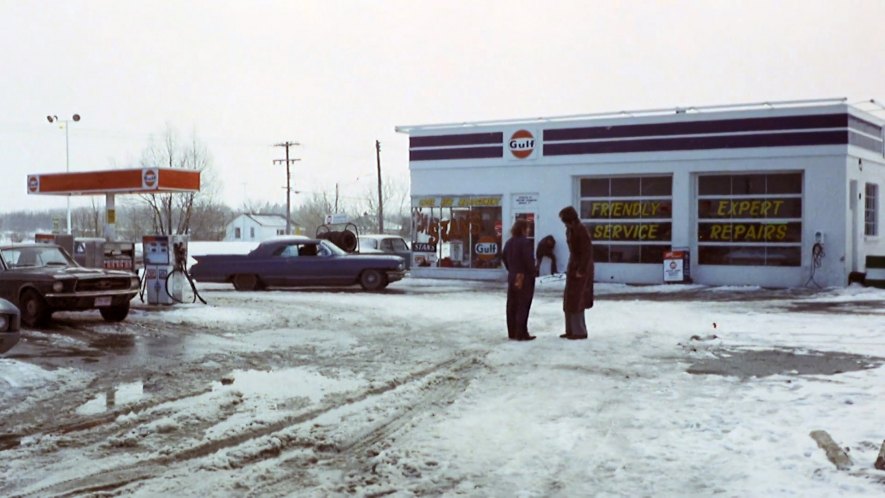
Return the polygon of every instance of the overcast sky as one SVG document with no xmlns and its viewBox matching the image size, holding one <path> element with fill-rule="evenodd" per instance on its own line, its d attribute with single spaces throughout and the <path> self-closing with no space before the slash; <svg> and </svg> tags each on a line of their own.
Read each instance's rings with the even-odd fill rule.
<svg viewBox="0 0 885 498">
<path fill-rule="evenodd" d="M 185 138 L 194 134 L 209 147 L 224 201 L 234 208 L 248 202 L 285 201 L 285 170 L 272 162 L 285 152 L 272 144 L 292 139 L 304 145 L 294 150 L 293 189 L 305 192 L 332 190 L 337 182 L 345 195 L 359 197 L 375 184 L 375 139 L 382 142 L 382 167 L 386 175 L 407 176 L 408 136 L 395 133 L 394 126 L 675 107 L 847 96 L 850 102 L 885 98 L 885 53 L 882 40 L 885 2 L 878 0 L 818 1 L 569 1 L 525 2 L 517 0 L 423 2 L 411 0 L 342 1 L 36 1 L 0 0 L 0 165 L 0 212 L 65 206 L 63 198 L 27 195 L 26 175 L 65 171 L 65 131 L 45 119 L 50 114 L 65 120 L 77 112 L 83 119 L 69 128 L 71 172 L 135 166 L 150 138 L 172 126 Z"/>
</svg>

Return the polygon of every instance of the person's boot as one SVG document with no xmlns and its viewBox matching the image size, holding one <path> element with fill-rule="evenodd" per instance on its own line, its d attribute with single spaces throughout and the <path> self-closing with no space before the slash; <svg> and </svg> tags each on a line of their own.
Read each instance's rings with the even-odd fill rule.
<svg viewBox="0 0 885 498">
<path fill-rule="evenodd" d="M 568 315 L 571 333 L 567 338 L 570 339 L 586 339 L 588 334 L 587 333 L 585 324 L 583 318 L 583 311 L 580 312 L 570 313 Z"/>
<path fill-rule="evenodd" d="M 564 334 L 560 334 L 559 338 L 563 338 L 565 339 L 569 338 L 572 334 L 572 329 L 569 315 L 568 311 L 564 313 L 565 317 L 564 321 L 565 323 L 565 328 L 566 330 Z"/>
</svg>

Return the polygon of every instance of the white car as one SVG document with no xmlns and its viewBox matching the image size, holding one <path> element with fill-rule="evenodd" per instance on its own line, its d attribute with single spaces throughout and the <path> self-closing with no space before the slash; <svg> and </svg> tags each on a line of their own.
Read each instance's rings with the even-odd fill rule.
<svg viewBox="0 0 885 498">
<path fill-rule="evenodd" d="M 366 254 L 375 254 L 379 253 L 392 254 L 400 256 L 405 260 L 407 270 L 411 266 L 411 252 L 408 244 L 403 237 L 394 235 L 376 234 L 361 234 L 358 238 L 359 253 Z"/>
</svg>

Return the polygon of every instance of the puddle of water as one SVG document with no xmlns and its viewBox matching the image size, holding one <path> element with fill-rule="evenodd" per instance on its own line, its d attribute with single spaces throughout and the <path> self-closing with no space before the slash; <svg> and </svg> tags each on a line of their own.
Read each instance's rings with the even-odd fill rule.
<svg viewBox="0 0 885 498">
<path fill-rule="evenodd" d="M 273 400 L 283 400 L 298 397 L 307 397 L 313 402 L 318 402 L 327 394 L 349 391 L 364 387 L 365 381 L 360 378 L 334 378 L 325 376 L 318 372 L 307 368 L 290 368 L 274 371 L 236 370 L 226 377 L 226 381 L 215 386 L 215 389 L 233 389 L 240 392 L 245 396 Z"/>
<path fill-rule="evenodd" d="M 847 353 L 819 351 L 797 351 L 788 349 L 776 350 L 736 350 L 717 352 L 714 358 L 697 359 L 686 371 L 691 374 L 735 376 L 744 378 L 755 377 L 763 377 L 780 374 L 799 375 L 834 375 L 847 372 L 876 368 L 885 363 L 885 359 L 881 358 Z"/>
<path fill-rule="evenodd" d="M 118 407 L 133 403 L 142 400 L 145 396 L 142 381 L 120 384 L 110 389 L 104 393 L 99 394 L 89 401 L 78 407 L 75 411 L 78 415 L 93 415 L 102 413 L 113 410 Z"/>
</svg>

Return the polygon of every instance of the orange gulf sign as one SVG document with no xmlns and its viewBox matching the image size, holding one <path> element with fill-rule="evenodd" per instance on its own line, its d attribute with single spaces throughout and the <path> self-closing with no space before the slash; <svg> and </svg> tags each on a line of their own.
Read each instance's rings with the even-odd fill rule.
<svg viewBox="0 0 885 498">
<path fill-rule="evenodd" d="M 513 156 L 519 159 L 524 159 L 531 156 L 535 145 L 534 135 L 529 131 L 524 129 L 520 129 L 512 134 L 509 143 L 509 149 Z"/>
<path fill-rule="evenodd" d="M 200 171 L 187 169 L 159 168 L 139 168 L 101 171 L 57 173 L 29 175 L 27 182 L 28 194 L 68 195 L 75 194 L 132 193 L 195 192 L 200 191 Z"/>
<path fill-rule="evenodd" d="M 481 260 L 490 260 L 494 259 L 498 252 L 498 245 L 495 237 L 485 235 L 480 237 L 474 248 L 477 255 Z"/>
</svg>

